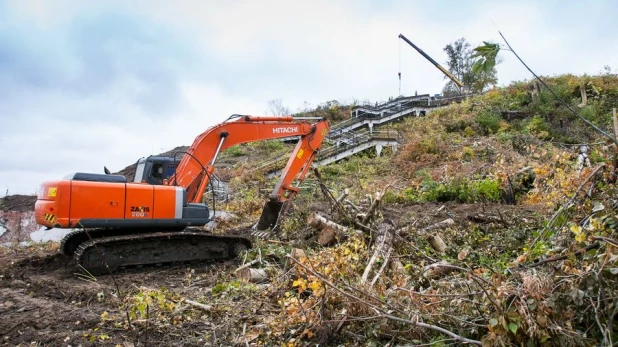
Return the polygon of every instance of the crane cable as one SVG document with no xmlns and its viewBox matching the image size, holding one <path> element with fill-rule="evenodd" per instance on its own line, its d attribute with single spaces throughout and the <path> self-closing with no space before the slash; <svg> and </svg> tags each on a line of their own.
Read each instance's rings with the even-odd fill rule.
<svg viewBox="0 0 618 347">
<path fill-rule="evenodd" d="M 399 87 L 399 91 L 398 96 L 401 96 L 401 38 L 398 38 L 398 71 Z"/>
<path fill-rule="evenodd" d="M 573 114 L 585 123 L 590 126 L 598 132 L 613 142 L 618 146 L 618 139 L 603 130 L 587 119 L 582 116 L 569 105 L 551 88 L 526 64 L 514 50 L 509 43 L 502 33 L 498 30 L 499 35 L 500 35 L 506 44 L 509 49 L 524 66 L 548 91 L 565 107 Z"/>
</svg>

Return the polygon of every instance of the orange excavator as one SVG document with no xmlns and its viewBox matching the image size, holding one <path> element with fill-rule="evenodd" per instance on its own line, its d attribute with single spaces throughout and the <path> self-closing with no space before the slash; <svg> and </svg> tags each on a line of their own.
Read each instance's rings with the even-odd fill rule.
<svg viewBox="0 0 618 347">
<path fill-rule="evenodd" d="M 211 220 L 211 213 L 203 198 L 215 169 L 214 164 L 220 152 L 232 146 L 249 142 L 298 136 L 299 140 L 269 198 L 255 227 L 259 230 L 269 230 L 277 225 L 283 205 L 299 192 L 297 185 L 303 181 L 329 129 L 326 119 L 290 117 L 262 117 L 233 115 L 228 120 L 209 129 L 198 136 L 179 162 L 169 157 L 150 157 L 138 160 L 134 182 L 127 182 L 125 176 L 109 174 L 75 173 L 62 180 L 45 182 L 41 185 L 35 207 L 36 223 L 47 227 L 74 229 L 61 241 L 61 250 L 65 255 L 73 256 L 77 263 L 95 275 L 130 266 L 232 258 L 252 246 L 250 240 L 243 236 L 211 234 L 199 229 Z"/>
</svg>

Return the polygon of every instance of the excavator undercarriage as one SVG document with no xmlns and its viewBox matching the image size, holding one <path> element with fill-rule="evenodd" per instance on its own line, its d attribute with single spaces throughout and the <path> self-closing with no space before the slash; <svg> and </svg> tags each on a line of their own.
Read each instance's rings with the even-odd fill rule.
<svg viewBox="0 0 618 347">
<path fill-rule="evenodd" d="M 139 266 L 201 261 L 209 261 L 224 260 L 234 258 L 247 249 L 251 248 L 251 243 L 248 238 L 241 236 L 227 236 L 210 234 L 196 228 L 188 228 L 181 231 L 175 230 L 167 231 L 163 230 L 154 232 L 146 229 L 132 229 L 110 230 L 103 229 L 79 230 L 74 231 L 64 237 L 61 244 L 61 252 L 73 257 L 76 263 L 94 275 L 106 274 L 122 268 Z"/>
</svg>

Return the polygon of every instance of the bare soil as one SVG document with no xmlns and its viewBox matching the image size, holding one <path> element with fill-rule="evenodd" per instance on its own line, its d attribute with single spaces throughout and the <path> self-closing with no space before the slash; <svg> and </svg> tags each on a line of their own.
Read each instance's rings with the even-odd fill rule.
<svg viewBox="0 0 618 347">
<path fill-rule="evenodd" d="M 80 271 L 69 257 L 58 253 L 56 244 L 23 248 L 0 248 L 0 346 L 30 345 L 35 342 L 41 345 L 65 346 L 92 345 L 87 337 L 95 331 L 109 335 L 110 346 L 120 342 L 126 345 L 144 345 L 144 336 L 131 335 L 131 331 L 120 329 L 112 330 L 101 328 L 101 315 L 105 312 L 112 314 L 123 314 L 119 309 L 114 282 L 112 276 L 101 276 L 94 280 L 84 280 L 77 275 Z M 168 288 L 186 298 L 195 298 L 194 294 L 215 283 L 219 272 L 231 272 L 239 265 L 237 260 L 227 262 L 127 269 L 114 276 L 122 295 L 135 291 L 138 287 L 157 288 Z M 185 345 L 186 339 L 167 336 L 152 330 L 149 334 L 149 345 Z M 194 285 L 186 286 L 186 276 L 193 269 L 193 273 L 202 274 L 204 280 Z M 97 340 L 94 345 L 109 345 L 104 341 Z"/>
<path fill-rule="evenodd" d="M 0 210 L 5 211 L 33 211 L 34 207 L 37 197 L 34 195 L 10 195 L 0 198 Z"/>
<path fill-rule="evenodd" d="M 206 291 L 224 278 L 228 278 L 239 265 L 240 259 L 221 263 L 210 263 L 126 269 L 113 276 L 100 276 L 95 280 L 85 280 L 78 275 L 80 271 L 70 258 L 58 253 L 58 244 L 50 243 L 26 248 L 14 247 L 0 249 L 0 345 L 28 345 L 33 342 L 49 345 L 90 345 L 88 336 L 105 333 L 111 337 L 106 341 L 96 340 L 95 345 L 105 345 L 109 340 L 112 346 L 120 342 L 126 345 L 144 345 L 146 338 L 143 331 L 133 333 L 125 328 L 111 329 L 102 322 L 101 316 L 104 312 L 122 316 L 125 312 L 120 308 L 114 278 L 117 282 L 121 296 L 135 291 L 142 287 L 155 289 L 166 288 L 187 299 L 202 297 Z M 388 205 L 383 208 L 384 217 L 404 223 L 414 220 L 418 228 L 449 218 L 454 219 L 456 224 L 463 225 L 479 214 L 497 216 L 501 215 L 506 224 L 522 218 L 539 218 L 545 212 L 542 208 L 488 204 L 450 204 Z M 176 335 L 161 331 L 148 331 L 149 345 L 199 345 L 205 342 L 187 335 L 187 331 L 211 329 L 218 322 L 205 320 L 191 323 L 198 326 L 174 327 Z M 194 278 L 199 275 L 201 280 L 187 285 L 187 277 L 190 272 Z M 228 231 L 232 234 L 245 234 L 245 228 Z"/>
</svg>

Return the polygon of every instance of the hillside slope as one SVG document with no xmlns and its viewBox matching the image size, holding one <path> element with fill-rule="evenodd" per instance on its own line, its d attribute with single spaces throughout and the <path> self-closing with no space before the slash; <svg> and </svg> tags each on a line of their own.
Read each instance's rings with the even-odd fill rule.
<svg viewBox="0 0 618 347">
<path fill-rule="evenodd" d="M 617 308 L 618 228 L 613 144 L 582 123 L 532 82 L 518 82 L 423 116 L 388 126 L 399 131 L 404 141 L 396 151 L 385 151 L 380 158 L 370 151 L 320 169 L 321 181 L 313 177 L 294 200 L 278 234 L 260 241 L 242 259 L 222 264 L 196 264 L 160 269 L 132 269 L 118 275 L 122 296 L 107 276 L 86 284 L 72 274 L 79 271 L 53 254 L 54 244 L 30 249 L 1 249 L 1 290 L 12 302 L 27 303 L 38 300 L 61 314 L 56 323 L 42 322 L 46 332 L 38 337 L 28 324 L 17 329 L 4 322 L 6 340 L 14 344 L 37 340 L 49 343 L 123 343 L 129 336 L 138 341 L 157 341 L 165 345 L 460 345 L 464 344 L 577 346 L 612 345 Z M 257 219 L 264 199 L 260 189 L 274 182 L 253 168 L 274 154 L 288 152 L 292 147 L 277 141 L 232 147 L 222 158 L 233 192 L 231 199 L 217 207 L 233 213 L 237 218 L 220 223 L 220 232 L 249 225 Z M 618 76 L 557 76 L 547 82 L 582 115 L 605 129 L 611 129 L 611 109 L 618 106 Z M 264 284 L 240 281 L 234 269 L 244 263 L 268 277 Z M 308 224 L 314 212 L 346 228 L 317 231 Z M 589 146 L 588 161 L 578 162 L 581 144 Z M 28 285 L 37 283 L 31 298 L 18 293 Z M 11 317 L 33 323 L 37 320 L 12 310 Z M 327 232 L 337 236 L 326 246 L 319 245 Z M 84 313 L 76 327 L 75 314 Z M 582 103 L 582 85 L 588 99 Z M 37 290 L 48 284 L 53 290 Z M 335 202 L 346 190 L 348 195 Z"/>
</svg>

